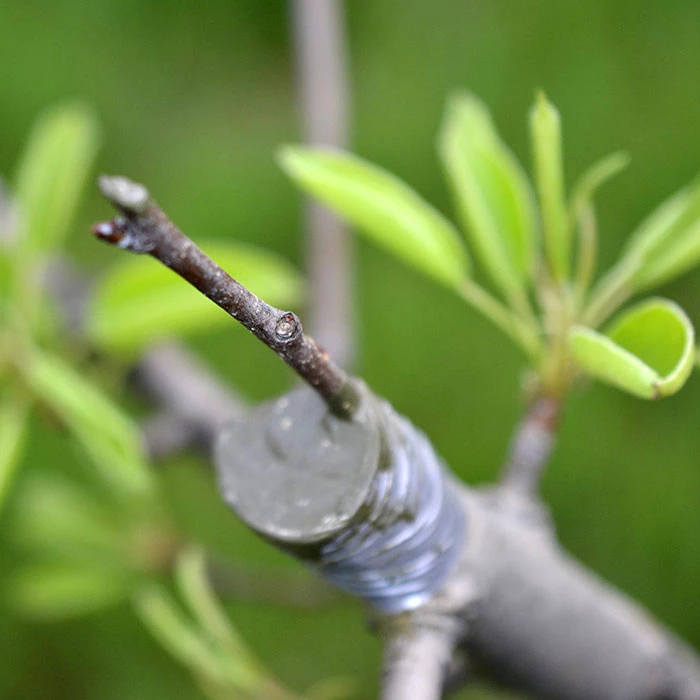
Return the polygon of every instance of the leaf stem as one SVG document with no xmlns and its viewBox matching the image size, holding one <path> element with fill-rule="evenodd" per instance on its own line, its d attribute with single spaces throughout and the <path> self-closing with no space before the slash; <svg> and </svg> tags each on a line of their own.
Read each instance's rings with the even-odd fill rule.
<svg viewBox="0 0 700 700">
<path fill-rule="evenodd" d="M 518 345 L 529 358 L 537 359 L 542 352 L 542 344 L 533 314 L 532 321 L 524 319 L 512 312 L 474 281 L 466 278 L 457 289 L 461 297 L 492 322 Z"/>
<path fill-rule="evenodd" d="M 636 264 L 626 261 L 612 268 L 600 281 L 593 291 L 590 301 L 583 315 L 582 319 L 585 325 L 595 328 L 601 324 L 625 302 L 632 296 L 633 292 L 631 282 L 637 268 Z"/>
</svg>

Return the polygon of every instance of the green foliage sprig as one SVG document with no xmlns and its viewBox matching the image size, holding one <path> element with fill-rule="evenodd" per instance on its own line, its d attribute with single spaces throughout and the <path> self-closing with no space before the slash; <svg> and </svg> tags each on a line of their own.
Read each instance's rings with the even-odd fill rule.
<svg viewBox="0 0 700 700">
<path fill-rule="evenodd" d="M 557 109 L 540 92 L 530 112 L 530 129 L 534 166 L 534 187 L 508 146 L 501 139 L 484 103 L 469 93 L 450 100 L 438 141 L 440 157 L 453 193 L 462 230 L 495 291 L 489 291 L 474 281 L 467 246 L 455 227 L 411 189 L 384 170 L 352 155 L 323 148 L 285 147 L 280 153 L 280 164 L 299 186 L 354 224 L 358 230 L 415 269 L 441 282 L 489 319 L 524 351 L 537 373 L 540 393 L 561 397 L 582 372 L 643 398 L 657 398 L 676 393 L 687 380 L 695 359 L 693 326 L 685 313 L 674 303 L 653 298 L 626 312 L 603 332 L 597 330 L 630 298 L 681 275 L 700 263 L 700 179 L 660 206 L 633 234 L 619 261 L 594 285 L 598 231 L 593 199 L 599 187 L 628 164 L 627 156 L 617 152 L 590 167 L 566 194 L 561 123 Z"/>
</svg>

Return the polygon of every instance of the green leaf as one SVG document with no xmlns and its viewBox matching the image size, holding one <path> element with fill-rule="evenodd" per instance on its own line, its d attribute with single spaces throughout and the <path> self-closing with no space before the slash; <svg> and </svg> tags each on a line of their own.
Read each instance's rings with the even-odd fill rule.
<svg viewBox="0 0 700 700">
<path fill-rule="evenodd" d="M 576 231 L 578 240 L 577 253 L 577 267 L 575 275 L 575 289 L 578 306 L 582 304 L 594 274 L 597 254 L 597 224 L 593 200 L 595 193 L 608 180 L 629 164 L 629 157 L 621 152 L 616 152 L 596 162 L 581 175 L 574 187 L 569 207 L 569 224 L 572 231 Z"/>
<path fill-rule="evenodd" d="M 18 495 L 19 504 L 13 530 L 14 538 L 23 549 L 27 548 L 46 556 L 92 561 L 98 558 L 113 567 L 125 568 L 128 554 L 125 527 L 109 510 L 107 505 L 65 478 L 53 474 L 33 472 L 24 482 Z"/>
<path fill-rule="evenodd" d="M 457 288 L 469 273 L 468 257 L 456 230 L 440 213 L 422 199 L 415 191 L 386 171 L 352 155 L 327 149 L 312 149 L 297 147 L 286 147 L 280 153 L 279 159 L 283 168 L 302 188 L 349 221 L 374 242 L 395 255 L 408 265 L 452 288 Z"/>
<path fill-rule="evenodd" d="M 92 111 L 81 104 L 71 103 L 52 108 L 37 120 L 32 130 L 29 142 L 19 167 L 15 192 L 22 223 L 22 234 L 19 243 L 26 254 L 49 253 L 59 248 L 73 219 L 99 143 L 98 127 Z"/>
<path fill-rule="evenodd" d="M 248 657 L 248 653 L 242 641 L 233 629 L 223 608 L 215 596 L 207 577 L 205 556 L 202 550 L 192 548 L 182 551 L 176 562 L 175 573 L 180 593 L 210 641 L 228 649 L 232 653 L 242 662 L 252 663 Z"/>
<path fill-rule="evenodd" d="M 700 212 L 697 220 L 680 234 L 674 241 L 667 244 L 655 255 L 649 257 L 635 277 L 635 286 L 638 291 L 658 286 L 680 276 L 700 264 Z"/>
<path fill-rule="evenodd" d="M 537 186 L 543 223 L 545 248 L 554 277 L 557 281 L 562 282 L 569 278 L 571 259 L 571 232 L 568 221 L 565 192 L 561 126 L 560 116 L 557 110 L 547 99 L 543 92 L 540 92 L 530 112 L 530 128 Z"/>
<path fill-rule="evenodd" d="M 143 456 L 140 433 L 137 428 L 123 412 L 93 384 L 57 357 L 35 349 L 23 366 L 28 384 L 38 398 L 47 404 L 65 423 L 81 444 L 95 464 L 101 477 L 121 494 L 130 497 L 136 494 L 144 495 L 152 492 L 153 485 L 152 478 Z"/>
<path fill-rule="evenodd" d="M 234 659 L 224 657 L 201 636 L 200 632 L 182 612 L 166 589 L 156 584 L 148 584 L 141 588 L 134 598 L 135 609 L 142 622 L 167 651 L 197 674 L 202 676 L 210 682 L 236 688 L 247 692 L 253 690 L 258 681 L 258 674 L 252 673 L 246 665 L 237 663 Z"/>
<path fill-rule="evenodd" d="M 450 101 L 439 139 L 439 152 L 453 190 L 460 216 L 483 266 L 496 284 L 508 298 L 521 297 L 534 272 L 536 257 L 536 214 L 530 183 L 513 154 L 500 139 L 484 104 L 472 95 L 461 95 Z"/>
<path fill-rule="evenodd" d="M 92 613 L 117 602 L 127 596 L 130 582 L 127 576 L 116 575 L 113 569 L 101 569 L 88 566 L 77 566 L 73 564 L 48 562 L 23 567 L 8 581 L 6 593 L 11 605 L 27 616 L 37 620 L 50 621 L 65 619 Z"/>
<path fill-rule="evenodd" d="M 692 371 L 695 356 L 693 327 L 685 312 L 673 302 L 662 299 L 650 299 L 621 314 L 605 335 L 583 326 L 575 326 L 569 336 L 573 356 L 582 369 L 599 379 L 639 397 L 650 399 L 665 397 L 677 392 L 682 387 Z"/>
<path fill-rule="evenodd" d="M 111 352 L 134 353 L 164 337 L 188 333 L 200 332 L 226 325 L 233 328 L 238 326 L 227 314 L 172 272 L 147 257 L 125 256 L 112 266 L 98 284 L 92 297 L 87 320 L 87 334 L 96 345 Z M 294 307 L 301 301 L 303 283 L 300 276 L 292 266 L 279 256 L 264 250 L 241 244 L 215 243 L 203 247 L 213 259 L 243 284 L 271 304 Z"/>
<path fill-rule="evenodd" d="M 16 472 L 22 458 L 26 436 L 29 413 L 28 403 L 24 399 L 13 397 L 7 397 L 0 404 L 0 512 L 13 484 Z"/>
<path fill-rule="evenodd" d="M 642 223 L 632 238 L 619 265 L 627 265 L 632 272 L 632 284 L 636 290 L 642 290 L 661 284 L 682 274 L 700 263 L 700 178 L 699 178 L 666 201 Z"/>
</svg>

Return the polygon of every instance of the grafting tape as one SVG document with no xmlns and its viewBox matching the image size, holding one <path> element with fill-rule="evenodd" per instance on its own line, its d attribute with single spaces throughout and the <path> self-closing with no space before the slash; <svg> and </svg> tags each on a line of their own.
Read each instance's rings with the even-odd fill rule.
<svg viewBox="0 0 700 700">
<path fill-rule="evenodd" d="M 275 545 L 306 561 L 324 578 L 382 611 L 397 612 L 412 609 L 426 601 L 443 583 L 456 560 L 465 533 L 465 517 L 449 475 L 424 434 L 361 384 L 362 408 L 352 422 L 335 417 L 313 391 L 302 389 L 256 409 L 251 415 L 225 429 L 217 448 L 217 463 L 223 495 L 242 519 Z"/>
</svg>

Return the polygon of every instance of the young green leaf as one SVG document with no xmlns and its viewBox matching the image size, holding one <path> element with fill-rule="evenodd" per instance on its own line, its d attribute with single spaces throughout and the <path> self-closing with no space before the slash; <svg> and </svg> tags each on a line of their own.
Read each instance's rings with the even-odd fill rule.
<svg viewBox="0 0 700 700">
<path fill-rule="evenodd" d="M 453 289 L 457 287 L 469 274 L 469 261 L 457 231 L 442 215 L 405 184 L 386 171 L 352 155 L 327 149 L 312 149 L 297 147 L 287 147 L 281 151 L 279 159 L 284 170 L 306 191 L 345 218 L 376 243 L 394 254 L 404 262 Z"/>
<path fill-rule="evenodd" d="M 224 312 L 166 268 L 145 257 L 127 256 L 116 262 L 98 284 L 91 299 L 87 320 L 87 334 L 95 345 L 111 352 L 133 353 L 164 337 L 188 333 L 200 332 L 228 324 L 232 328 L 237 327 Z M 273 305 L 296 306 L 301 300 L 303 283 L 299 274 L 288 262 L 273 253 L 244 244 L 214 243 L 203 248 L 214 260 L 247 287 Z"/>
<path fill-rule="evenodd" d="M 536 256 L 536 220 L 534 200 L 530 184 L 521 167 L 512 153 L 500 139 L 485 106 L 473 95 L 461 95 L 450 101 L 439 139 L 439 152 L 453 190 L 460 216 L 482 264 L 500 290 L 511 300 L 523 297 L 528 283 L 534 272 Z"/>
<path fill-rule="evenodd" d="M 568 221 L 565 193 L 561 125 L 559 113 L 540 91 L 530 112 L 530 128 L 537 186 L 543 223 L 545 248 L 554 278 L 560 283 L 569 278 L 571 259 L 571 231 Z"/>
<path fill-rule="evenodd" d="M 678 391 L 683 385 L 692 371 L 695 356 L 693 326 L 684 311 L 673 302 L 662 299 L 650 299 L 627 311 L 616 321 L 605 335 L 578 325 L 571 330 L 570 343 L 573 356 L 580 367 L 593 376 L 639 397 L 653 399 L 668 396 Z"/>
<path fill-rule="evenodd" d="M 27 382 L 38 398 L 47 404 L 65 423 L 78 440 L 94 462 L 101 476 L 120 493 L 128 497 L 138 494 L 142 495 L 149 494 L 153 488 L 152 478 L 143 456 L 139 431 L 126 415 L 94 385 L 56 356 L 34 349 L 31 355 L 23 365 Z"/>
<path fill-rule="evenodd" d="M 99 560 L 113 566 L 125 567 L 127 559 L 126 529 L 116 516 L 109 512 L 109 507 L 70 481 L 54 474 L 32 472 L 24 482 L 18 494 L 19 504 L 13 526 L 14 539 L 23 548 L 32 550 L 45 557 L 89 561 Z"/>
<path fill-rule="evenodd" d="M 183 551 L 178 557 L 175 568 L 175 574 L 180 593 L 195 617 L 204 633 L 211 641 L 237 655 L 242 662 L 252 663 L 248 658 L 248 653 L 242 641 L 232 627 L 223 608 L 217 599 L 212 589 L 207 576 L 205 555 L 201 549 L 190 548 Z"/>
<path fill-rule="evenodd" d="M 0 404 L 0 512 L 14 481 L 15 475 L 22 457 L 27 428 L 29 409 L 26 401 L 17 397 L 6 397 Z"/>
<path fill-rule="evenodd" d="M 700 178 L 693 182 L 665 202 L 643 222 L 631 239 L 620 265 L 627 263 L 632 273 L 632 284 L 636 290 L 643 290 L 658 285 L 682 274 L 700 263 Z"/>
<path fill-rule="evenodd" d="M 59 247 L 75 214 L 78 203 L 97 149 L 99 140 L 97 123 L 91 111 L 82 104 L 64 104 L 47 111 L 34 125 L 28 145 L 18 170 L 15 194 L 22 224 L 19 244 L 25 254 L 50 253 Z"/>
<path fill-rule="evenodd" d="M 643 290 L 658 286 L 679 276 L 697 266 L 700 261 L 700 211 L 697 220 L 688 226 L 676 239 L 660 249 L 656 255 L 650 255 L 647 260 L 641 267 L 634 280 L 636 289 Z"/>
<path fill-rule="evenodd" d="M 199 630 L 182 612 L 168 591 L 158 584 L 147 584 L 140 589 L 134 598 L 135 609 L 142 622 L 167 651 L 201 677 L 212 683 L 228 688 L 232 687 L 244 693 L 250 693 L 259 681 L 258 675 L 246 665 L 238 663 L 236 659 L 222 656 L 215 647 L 203 638 Z"/>
<path fill-rule="evenodd" d="M 74 563 L 70 564 L 47 562 L 39 564 L 28 565 L 21 569 L 12 577 L 7 585 L 7 596 L 11 605 L 30 618 L 43 621 L 52 621 L 70 618 L 92 613 L 113 604 L 126 597 L 131 584 L 127 574 L 119 575 L 112 569 L 103 569 L 87 565 L 78 566 Z"/>
</svg>

